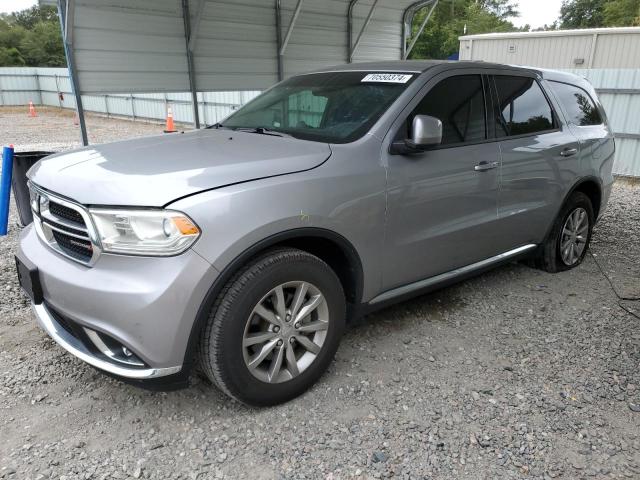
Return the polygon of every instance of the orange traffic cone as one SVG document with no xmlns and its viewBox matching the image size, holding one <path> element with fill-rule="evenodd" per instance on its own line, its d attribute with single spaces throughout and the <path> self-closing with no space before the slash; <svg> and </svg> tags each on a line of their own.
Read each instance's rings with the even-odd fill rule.
<svg viewBox="0 0 640 480">
<path fill-rule="evenodd" d="M 173 133 L 177 131 L 175 128 L 173 119 L 173 115 L 171 107 L 167 108 L 166 125 L 164 132 L 165 133 Z"/>
<path fill-rule="evenodd" d="M 35 117 L 37 116 L 35 108 L 32 101 L 29 101 L 29 116 L 31 117 Z"/>
</svg>

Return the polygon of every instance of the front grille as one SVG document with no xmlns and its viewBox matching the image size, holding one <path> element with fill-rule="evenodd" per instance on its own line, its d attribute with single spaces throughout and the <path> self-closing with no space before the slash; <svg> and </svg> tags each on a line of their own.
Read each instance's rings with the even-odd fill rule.
<svg viewBox="0 0 640 480">
<path fill-rule="evenodd" d="M 82 240 L 66 234 L 57 231 L 53 231 L 53 236 L 59 247 L 67 254 L 72 257 L 85 262 L 89 261 L 93 254 L 93 248 L 91 242 L 88 240 Z"/>
<path fill-rule="evenodd" d="M 34 221 L 38 234 L 50 247 L 69 258 L 87 265 L 92 265 L 101 250 L 91 241 L 95 236 L 90 233 L 92 228 L 84 219 L 89 217 L 86 209 L 82 206 L 49 193 L 31 184 L 32 209 L 34 214 Z"/>
<path fill-rule="evenodd" d="M 80 213 L 70 208 L 55 202 L 56 201 L 49 201 L 49 210 L 51 214 L 57 217 L 76 223 L 80 225 L 85 226 L 83 217 Z"/>
</svg>

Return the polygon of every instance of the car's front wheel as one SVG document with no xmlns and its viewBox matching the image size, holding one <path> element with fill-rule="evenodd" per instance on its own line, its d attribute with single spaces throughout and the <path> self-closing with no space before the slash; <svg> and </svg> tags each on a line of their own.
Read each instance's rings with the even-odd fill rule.
<svg viewBox="0 0 640 480">
<path fill-rule="evenodd" d="M 260 256 L 252 261 L 228 282 L 214 305 L 200 341 L 200 361 L 205 374 L 227 394 L 247 404 L 259 406 L 273 405 L 292 399 L 313 385 L 326 369 L 334 356 L 345 325 L 345 298 L 340 281 L 331 268 L 318 257 L 297 249 L 278 249 Z"/>
</svg>

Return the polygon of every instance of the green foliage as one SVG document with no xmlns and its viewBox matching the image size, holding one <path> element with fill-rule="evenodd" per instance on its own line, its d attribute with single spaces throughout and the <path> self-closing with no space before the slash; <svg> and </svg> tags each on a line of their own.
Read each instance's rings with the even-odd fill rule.
<svg viewBox="0 0 640 480">
<path fill-rule="evenodd" d="M 411 59 L 444 59 L 459 51 L 459 37 L 465 34 L 477 34 L 482 33 L 515 31 L 519 30 L 507 18 L 518 16 L 517 8 L 512 0 L 440 0 L 423 33 L 416 43 L 410 55 Z M 423 20 L 428 13 L 428 7 L 416 14 L 414 21 L 412 35 L 416 35 Z"/>
<path fill-rule="evenodd" d="M 34 7 L 7 15 L 0 15 L 0 66 L 32 66 L 55 67 L 66 66 L 66 63 L 57 12 L 54 7 L 48 7 L 34 6 Z"/>
<path fill-rule="evenodd" d="M 616 0 L 616 1 L 608 1 L 604 8 L 604 15 L 605 25 L 611 27 L 634 26 L 640 26 L 640 0 Z"/>
<path fill-rule="evenodd" d="M 49 23 L 58 23 L 58 17 L 56 8 L 51 6 L 33 6 L 33 7 L 17 12 L 12 13 L 11 15 L 14 24 L 22 27 L 27 30 L 32 30 L 37 24 L 42 22 Z"/>
<path fill-rule="evenodd" d="M 65 60 L 64 49 L 62 44 L 60 28 L 57 23 L 47 22 L 39 22 L 34 25 L 33 30 L 28 30 L 20 45 L 20 50 L 24 58 L 28 65 L 47 66 L 65 66 Z"/>
<path fill-rule="evenodd" d="M 561 7 L 561 29 L 595 28 L 604 26 L 604 7 L 608 0 L 564 0 Z"/>
<path fill-rule="evenodd" d="M 0 65 L 5 66 L 25 66 L 25 61 L 18 50 L 15 48 L 0 47 Z"/>
<path fill-rule="evenodd" d="M 564 0 L 561 8 L 560 25 L 562 29 L 588 28 L 609 27 L 619 27 L 640 25 L 640 0 Z"/>
</svg>

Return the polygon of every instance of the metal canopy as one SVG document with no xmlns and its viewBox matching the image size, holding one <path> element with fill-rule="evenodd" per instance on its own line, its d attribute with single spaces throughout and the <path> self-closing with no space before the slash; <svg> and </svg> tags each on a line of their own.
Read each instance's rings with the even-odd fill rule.
<svg viewBox="0 0 640 480">
<path fill-rule="evenodd" d="M 423 7 L 433 9 L 438 0 L 124 0 L 39 0 L 41 4 L 58 5 L 68 64 L 80 112 L 82 108 L 80 95 L 93 93 L 176 92 L 191 91 L 196 105 L 196 91 L 260 90 L 292 75 L 346 62 L 405 59 L 424 25 L 408 47 L 414 14 Z M 200 127 L 196 114 L 195 127 Z"/>
</svg>

